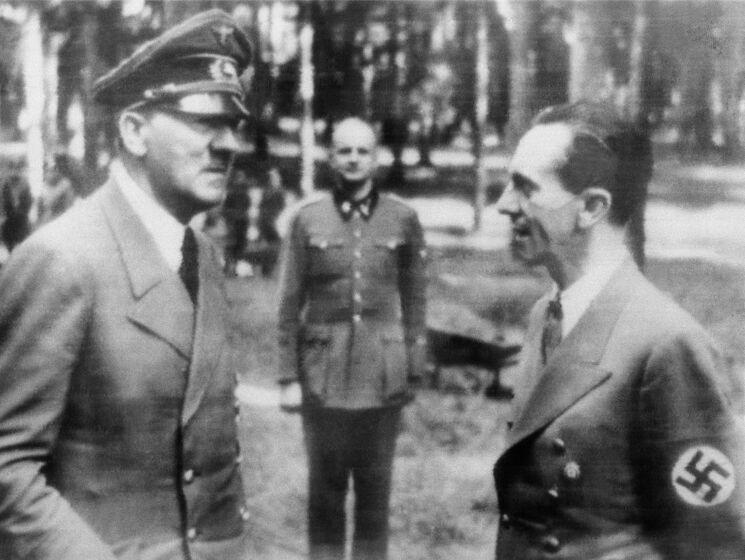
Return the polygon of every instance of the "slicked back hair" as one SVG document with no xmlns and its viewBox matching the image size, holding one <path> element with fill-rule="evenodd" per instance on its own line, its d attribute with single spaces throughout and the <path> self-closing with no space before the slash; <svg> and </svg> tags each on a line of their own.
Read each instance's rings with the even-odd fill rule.
<svg viewBox="0 0 745 560">
<path fill-rule="evenodd" d="M 533 119 L 531 126 L 558 124 L 567 124 L 573 131 L 572 141 L 567 151 L 565 162 L 558 171 L 565 189 L 573 194 L 579 194 L 587 187 L 600 187 L 605 189 L 613 196 L 608 221 L 617 226 L 625 226 L 632 216 L 644 203 L 647 193 L 647 186 L 652 174 L 653 161 L 651 141 L 647 132 L 619 118 L 611 107 L 593 102 L 580 101 L 573 103 L 548 107 Z"/>
</svg>

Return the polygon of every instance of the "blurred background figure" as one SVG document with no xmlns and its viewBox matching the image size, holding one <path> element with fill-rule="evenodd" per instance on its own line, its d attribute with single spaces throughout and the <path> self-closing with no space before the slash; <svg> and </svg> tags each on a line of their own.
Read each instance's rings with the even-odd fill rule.
<svg viewBox="0 0 745 560">
<path fill-rule="evenodd" d="M 29 235 L 31 228 L 31 224 L 29 214 L 33 204 L 33 200 L 28 182 L 24 176 L 21 163 L 15 162 L 10 167 L 9 174 L 2 184 L 1 190 L 3 215 L 4 219 L 0 231 L 3 243 L 9 252 Z"/>
<path fill-rule="evenodd" d="M 254 194 L 261 198 L 256 198 L 252 195 L 251 200 L 256 202 L 258 209 L 256 216 L 256 232 L 262 246 L 259 259 L 263 276 L 268 277 L 272 275 L 278 259 L 281 240 L 277 225 L 277 221 L 286 204 L 281 175 L 276 167 L 270 167 L 265 175 L 266 181 L 264 188 Z"/>
<path fill-rule="evenodd" d="M 66 156 L 62 154 L 55 155 L 54 165 L 49 170 L 42 190 L 37 201 L 37 218 L 35 224 L 37 228 L 49 222 L 64 212 L 73 205 L 77 198 L 70 179 Z"/>
<path fill-rule="evenodd" d="M 246 236 L 248 228 L 248 212 L 250 204 L 248 192 L 249 187 L 248 172 L 243 166 L 235 170 L 228 185 L 228 191 L 222 207 L 222 216 L 225 222 L 226 232 L 224 254 L 225 264 L 224 271 L 227 276 L 236 276 L 239 262 L 242 275 L 252 276 L 250 265 L 244 261 L 246 247 Z"/>
<path fill-rule="evenodd" d="M 225 274 L 229 276 L 248 277 L 253 275 L 255 266 L 260 267 L 262 276 L 271 277 L 277 261 L 281 242 L 277 224 L 278 217 L 286 205 L 281 175 L 278 169 L 268 162 L 251 160 L 237 164 L 235 172 L 228 188 L 228 192 L 220 213 L 225 225 L 225 243 L 224 248 Z"/>
</svg>

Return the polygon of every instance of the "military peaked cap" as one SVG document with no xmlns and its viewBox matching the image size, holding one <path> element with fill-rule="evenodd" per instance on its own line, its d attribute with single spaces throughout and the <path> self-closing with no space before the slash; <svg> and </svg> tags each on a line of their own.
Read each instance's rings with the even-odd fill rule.
<svg viewBox="0 0 745 560">
<path fill-rule="evenodd" d="M 171 105 L 174 110 L 192 114 L 205 115 L 247 113 L 242 100 L 246 92 L 252 48 L 249 39 L 230 16 L 221 10 L 215 9 L 200 13 L 171 28 L 156 38 L 144 44 L 116 67 L 98 79 L 93 86 L 93 101 L 118 110 L 147 104 Z"/>
</svg>

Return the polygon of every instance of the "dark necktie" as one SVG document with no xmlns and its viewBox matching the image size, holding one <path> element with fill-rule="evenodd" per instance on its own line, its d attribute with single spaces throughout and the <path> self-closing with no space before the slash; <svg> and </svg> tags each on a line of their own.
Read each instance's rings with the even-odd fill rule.
<svg viewBox="0 0 745 560">
<path fill-rule="evenodd" d="M 188 293 L 193 304 L 196 304 L 199 285 L 198 264 L 198 248 L 193 230 L 188 226 L 185 231 L 181 249 L 182 259 L 178 272 L 181 279 Z"/>
<path fill-rule="evenodd" d="M 541 346 L 542 360 L 545 365 L 552 353 L 560 343 L 562 338 L 562 326 L 563 312 L 561 302 L 560 292 L 557 292 L 556 297 L 548 302 L 546 310 L 544 327 L 542 335 Z"/>
</svg>

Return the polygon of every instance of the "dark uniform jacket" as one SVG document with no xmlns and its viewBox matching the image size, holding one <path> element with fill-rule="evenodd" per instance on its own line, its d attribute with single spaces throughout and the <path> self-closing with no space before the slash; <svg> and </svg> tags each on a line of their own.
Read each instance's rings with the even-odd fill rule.
<svg viewBox="0 0 745 560">
<path fill-rule="evenodd" d="M 547 299 L 540 300 L 532 314 L 523 357 L 527 388 L 517 393 L 514 422 L 494 471 L 501 515 L 496 554 L 497 560 L 564 559 L 585 560 L 736 559 L 745 557 L 745 452 L 745 435 L 726 398 L 728 385 L 717 368 L 711 340 L 690 316 L 658 292 L 629 261 L 610 281 L 542 368 L 539 347 Z"/>
<path fill-rule="evenodd" d="M 110 559 L 115 555 L 134 559 L 236 558 L 242 546 L 244 504 L 234 410 L 235 373 L 226 337 L 226 305 L 213 250 L 199 234 L 200 287 L 196 312 L 177 274 L 169 269 L 150 236 L 113 181 L 37 233 L 15 250 L 0 278 L 0 550 L 3 558 L 66 560 Z"/>
<path fill-rule="evenodd" d="M 301 380 L 304 404 L 347 409 L 360 409 L 403 404 L 410 400 L 409 379 L 421 374 L 424 352 L 425 288 L 425 255 L 421 226 L 413 209 L 395 197 L 381 194 L 372 205 L 369 219 L 354 212 L 346 214 L 339 209 L 332 196 L 326 194 L 301 206 L 293 218 L 283 246 L 280 285 L 279 333 L 281 381 Z"/>
</svg>

